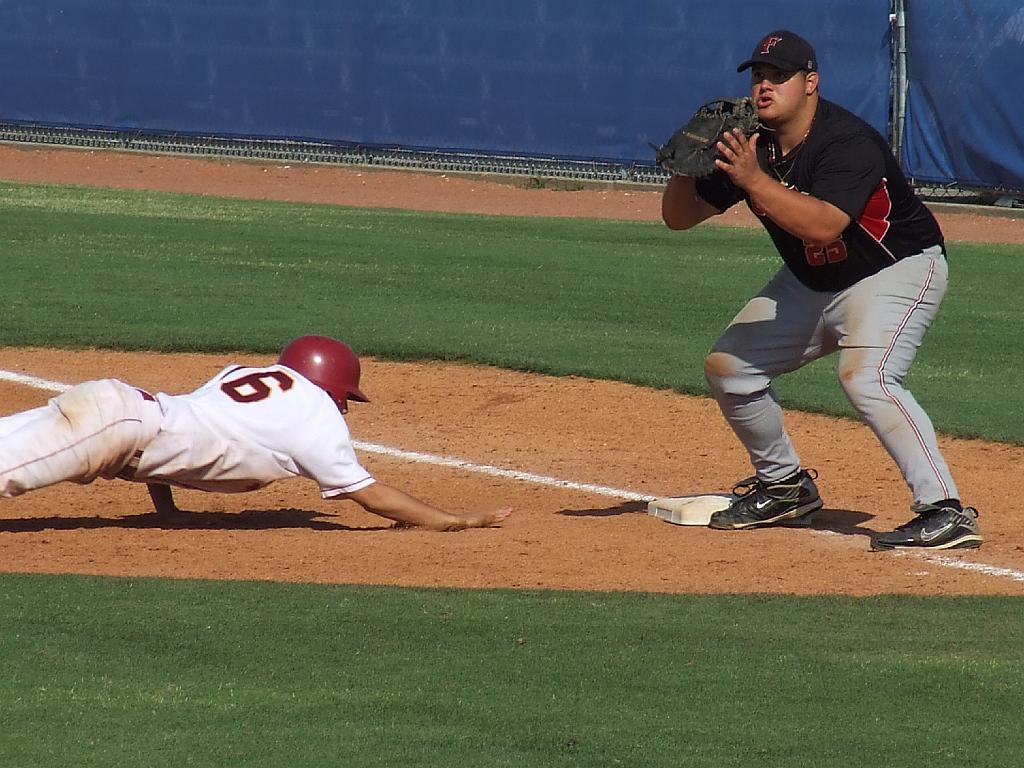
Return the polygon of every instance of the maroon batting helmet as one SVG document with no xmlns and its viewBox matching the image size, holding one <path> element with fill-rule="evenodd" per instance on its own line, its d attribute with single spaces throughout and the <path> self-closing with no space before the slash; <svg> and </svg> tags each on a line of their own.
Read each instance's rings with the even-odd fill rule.
<svg viewBox="0 0 1024 768">
<path fill-rule="evenodd" d="M 359 388 L 360 370 L 360 360 L 348 345 L 333 338 L 316 335 L 306 335 L 297 338 L 288 343 L 282 351 L 278 363 L 298 372 L 327 392 L 343 413 L 347 411 L 347 400 L 370 402 Z"/>
</svg>

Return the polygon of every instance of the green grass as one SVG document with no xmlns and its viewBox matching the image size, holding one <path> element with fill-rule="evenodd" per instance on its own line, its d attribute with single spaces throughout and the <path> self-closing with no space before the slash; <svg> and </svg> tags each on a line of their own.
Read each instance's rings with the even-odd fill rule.
<svg viewBox="0 0 1024 768">
<path fill-rule="evenodd" d="M 908 767 L 1016 765 L 1024 748 L 1018 713 L 1024 693 L 1019 600 L 996 598 L 774 598 L 429 590 L 0 575 L 0 768 L 50 766 L 655 766 Z M 764 233 L 706 227 L 683 235 L 649 224 L 420 214 L 0 183 L 0 232 L 6 265 L 0 287 L 0 344 L 275 353 L 286 339 L 307 331 L 339 334 L 363 353 L 398 359 L 458 359 L 550 373 L 579 373 L 702 394 L 702 356 L 735 311 L 780 264 Z M 909 381 L 942 430 L 1024 442 L 1024 409 L 1016 389 L 1022 353 L 1014 248 L 953 246 L 953 287 Z M 846 414 L 829 362 L 784 379 L 780 391 L 789 405 Z"/>
<path fill-rule="evenodd" d="M 0 580 L 0 654 L 5 672 L 0 678 L 0 763 L 15 766 L 238 766 L 736 766 L 1004 766 L 1018 763 L 1024 736 L 1015 725 L 1024 691 L 1019 601 L 1008 599 L 805 599 L 396 589 L 73 577 L 3 576 Z"/>
<path fill-rule="evenodd" d="M 659 224 L 556 219 L 527 219 L 372 210 L 51 186 L 0 184 L 0 218 L 6 269 L 0 288 L 0 344 L 275 353 L 287 339 L 308 331 L 345 337 L 359 352 L 387 358 L 464 360 L 530 371 L 607 378 L 704 395 L 702 357 L 735 312 L 781 263 L 764 232 L 705 226 L 689 233 L 672 233 Z M 1019 254 L 1012 246 L 953 245 L 952 288 L 907 382 L 943 433 L 1024 443 L 1024 411 L 1017 385 L 1024 356 L 1016 291 Z M 788 407 L 853 416 L 834 378 L 834 357 L 778 381 L 779 394 Z"/>
</svg>

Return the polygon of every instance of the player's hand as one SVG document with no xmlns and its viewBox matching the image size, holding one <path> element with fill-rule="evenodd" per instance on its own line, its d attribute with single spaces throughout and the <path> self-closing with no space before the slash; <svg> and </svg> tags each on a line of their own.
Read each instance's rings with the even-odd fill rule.
<svg viewBox="0 0 1024 768">
<path fill-rule="evenodd" d="M 358 490 L 333 498 L 351 498 L 361 505 L 368 511 L 397 522 L 396 528 L 406 528 L 415 527 L 438 531 L 457 531 L 469 528 L 482 528 L 496 525 L 511 515 L 512 507 L 460 514 L 449 512 L 426 503 L 398 489 L 381 482 L 375 482 Z"/>
<path fill-rule="evenodd" d="M 508 518 L 512 511 L 513 507 L 504 507 L 496 510 L 474 513 L 463 516 L 466 522 L 466 528 L 481 528 L 494 526 Z"/>
<path fill-rule="evenodd" d="M 755 132 L 748 139 L 741 130 L 737 128 L 730 132 L 724 133 L 716 146 L 723 159 L 716 159 L 715 164 L 726 173 L 734 184 L 741 189 L 748 190 L 763 173 L 758 163 L 756 149 L 759 134 Z"/>
</svg>

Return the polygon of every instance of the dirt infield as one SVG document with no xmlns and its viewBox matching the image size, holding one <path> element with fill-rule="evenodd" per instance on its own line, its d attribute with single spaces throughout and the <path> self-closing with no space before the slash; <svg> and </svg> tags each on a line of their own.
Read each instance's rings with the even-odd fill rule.
<svg viewBox="0 0 1024 768">
<path fill-rule="evenodd" d="M 812 528 L 733 533 L 671 526 L 644 514 L 644 505 L 614 491 L 659 495 L 723 490 L 748 471 L 747 459 L 712 402 L 617 383 L 532 376 L 472 366 L 386 363 L 370 359 L 365 362 L 364 383 L 374 402 L 353 408 L 348 420 L 358 441 L 439 457 L 417 462 L 365 447 L 360 457 L 375 475 L 445 507 L 514 505 L 516 513 L 499 529 L 442 534 L 394 529 L 350 502 L 324 502 L 309 481 L 283 482 L 257 493 L 234 495 L 178 493 L 179 505 L 189 511 L 167 521 L 150 513 L 145 487 L 118 481 L 53 488 L 3 503 L 0 509 L 0 570 L 12 572 L 83 573 L 376 584 L 706 592 L 1024 594 L 1024 514 L 1009 489 L 1010 468 L 1024 466 L 1024 448 L 949 438 L 941 442 L 968 502 L 981 508 L 986 544 L 980 551 L 929 557 L 868 552 L 868 535 L 906 520 L 910 497 L 894 466 L 867 429 L 859 424 L 793 413 L 787 422 L 808 466 L 817 467 L 826 508 Z M 528 189 L 487 179 L 316 166 L 288 166 L 0 145 L 0 179 L 195 192 L 213 195 L 447 211 L 659 220 L 660 193 L 644 189 Z M 262 362 L 263 358 L 0 349 L 0 369 L 66 383 L 112 374 L 152 390 L 186 392 L 230 362 Z M 1024 243 L 1024 221 L 944 211 L 940 216 L 949 239 Z M 1 381 L 2 414 L 41 404 L 51 392 Z M 559 488 L 485 467 L 531 473 L 576 484 Z M 437 462 L 456 457 L 472 464 L 455 470 Z M 750 225 L 749 217 L 729 213 L 727 223 Z M 579 486 L 588 483 L 610 488 L 602 494 Z"/>
</svg>

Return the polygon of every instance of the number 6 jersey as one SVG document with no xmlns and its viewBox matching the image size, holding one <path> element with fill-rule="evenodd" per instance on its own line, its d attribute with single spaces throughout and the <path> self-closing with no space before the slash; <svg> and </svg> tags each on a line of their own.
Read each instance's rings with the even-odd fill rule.
<svg viewBox="0 0 1024 768">
<path fill-rule="evenodd" d="M 290 368 L 277 364 L 257 368 L 229 366 L 193 393 L 182 395 L 156 394 L 156 399 L 163 413 L 161 428 L 139 458 L 134 480 L 216 492 L 238 492 L 256 490 L 276 480 L 300 476 L 316 481 L 324 498 L 355 491 L 374 483 L 374 479 L 358 462 L 344 417 L 326 392 Z"/>
</svg>

